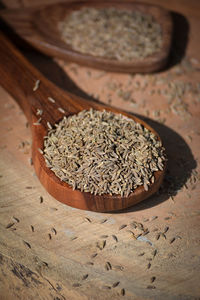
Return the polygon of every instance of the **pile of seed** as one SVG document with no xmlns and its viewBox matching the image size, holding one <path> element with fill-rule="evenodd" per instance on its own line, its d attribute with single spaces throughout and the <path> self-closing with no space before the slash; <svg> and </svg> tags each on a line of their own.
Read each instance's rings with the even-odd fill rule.
<svg viewBox="0 0 200 300">
<path fill-rule="evenodd" d="M 58 28 L 61 33 L 62 39 L 75 50 L 80 52 L 86 54 L 124 61 L 129 61 L 136 58 L 143 58 L 151 55 L 160 50 L 162 43 L 162 33 L 161 26 L 157 23 L 152 15 L 148 15 L 137 11 L 118 10 L 115 8 L 99 9 L 91 8 L 84 8 L 67 15 L 63 21 L 59 23 Z"/>
<path fill-rule="evenodd" d="M 164 149 L 156 136 L 140 124 L 120 114 L 115 114 L 111 112 L 90 109 L 89 111 L 84 110 L 77 114 L 67 118 L 65 117 L 53 129 L 49 129 L 48 133 L 44 140 L 44 155 L 47 165 L 62 181 L 66 182 L 75 189 L 94 194 L 119 194 L 122 196 L 127 196 L 139 186 L 144 185 L 145 190 L 148 190 L 148 186 L 154 182 L 154 171 L 163 170 L 165 158 Z"/>
</svg>

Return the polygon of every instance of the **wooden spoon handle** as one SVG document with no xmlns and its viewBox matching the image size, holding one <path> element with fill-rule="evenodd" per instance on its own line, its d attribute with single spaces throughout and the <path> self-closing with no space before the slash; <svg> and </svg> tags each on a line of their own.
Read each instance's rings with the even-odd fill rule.
<svg viewBox="0 0 200 300">
<path fill-rule="evenodd" d="M 84 106 L 85 101 L 82 98 L 79 102 L 78 96 L 65 92 L 63 98 L 63 91 L 47 79 L 33 66 L 23 56 L 11 42 L 0 31 L 0 83 L 17 101 L 24 112 L 30 124 L 36 121 L 37 116 L 36 115 L 37 109 L 42 109 L 45 113 L 45 117 L 43 121 L 55 122 L 55 120 L 60 118 L 61 112 L 53 110 L 48 100 L 48 97 L 59 99 L 61 99 L 65 110 L 65 115 L 75 113 L 80 110 L 80 107 Z M 35 92 L 33 89 L 38 79 L 39 81 L 39 87 Z"/>
<path fill-rule="evenodd" d="M 3 87 L 15 98 L 20 106 L 24 112 L 28 120 L 31 121 L 31 109 L 33 98 L 34 93 L 33 92 L 33 88 L 37 79 L 43 76 L 29 63 L 11 43 L 1 32 L 0 34 L 0 82 Z"/>
</svg>

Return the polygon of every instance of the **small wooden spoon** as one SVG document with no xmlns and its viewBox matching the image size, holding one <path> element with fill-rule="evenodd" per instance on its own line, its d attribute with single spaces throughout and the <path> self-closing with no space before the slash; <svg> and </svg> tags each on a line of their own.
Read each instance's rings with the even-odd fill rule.
<svg viewBox="0 0 200 300">
<path fill-rule="evenodd" d="M 35 47 L 46 54 L 54 57 L 58 57 L 64 60 L 70 61 L 87 66 L 115 72 L 135 72 L 144 73 L 156 71 L 164 67 L 167 61 L 171 46 L 172 30 L 172 21 L 170 13 L 163 8 L 153 5 L 138 3 L 118 2 L 84 1 L 86 2 L 70 3 L 59 3 L 41 8 L 35 11 L 26 9 L 14 10 L 8 10 L 0 12 L 1 16 L 15 29 L 18 34 Z M 58 23 L 64 19 L 66 15 L 84 7 L 105 8 L 110 7 L 114 7 L 120 10 L 139 11 L 154 16 L 155 20 L 159 23 L 162 29 L 163 39 L 163 43 L 161 49 L 156 53 L 143 59 L 135 59 L 129 62 L 118 61 L 101 57 L 97 57 L 90 55 L 83 54 L 80 52 L 74 50 L 62 40 L 58 27 Z"/>
<path fill-rule="evenodd" d="M 65 92 L 57 87 L 37 71 L 1 33 L 0 35 L 0 83 L 18 102 L 25 114 L 30 124 L 32 135 L 32 158 L 36 173 L 39 179 L 49 193 L 59 201 L 76 208 L 101 212 L 120 210 L 131 206 L 145 199 L 157 191 L 163 180 L 164 171 L 159 171 L 155 172 L 155 182 L 151 184 L 148 191 L 144 190 L 142 185 L 127 197 L 121 197 L 118 195 L 111 196 L 106 194 L 101 196 L 88 193 L 77 190 L 73 191 L 71 187 L 66 183 L 61 181 L 46 165 L 43 155 L 37 149 L 43 149 L 43 139 L 47 132 L 47 122 L 53 125 L 65 116 L 58 108 L 64 109 L 67 116 L 77 113 L 82 110 L 93 108 L 99 110 L 105 109 L 117 113 L 121 113 L 138 122 L 158 136 L 157 132 L 143 121 L 133 116 L 114 108 L 109 107 L 80 98 L 72 94 Z M 43 110 L 41 125 L 34 125 L 40 117 L 37 114 L 38 109 Z M 37 79 L 41 81 L 37 90 L 33 91 Z M 51 97 L 57 101 L 54 104 L 47 99 Z"/>
</svg>

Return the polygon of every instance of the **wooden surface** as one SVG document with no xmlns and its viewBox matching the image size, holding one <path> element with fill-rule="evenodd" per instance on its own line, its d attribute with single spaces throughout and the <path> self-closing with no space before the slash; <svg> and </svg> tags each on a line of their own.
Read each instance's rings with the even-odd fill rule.
<svg viewBox="0 0 200 300">
<path fill-rule="evenodd" d="M 14 9 L 2 11 L 1 15 L 6 22 L 11 25 L 14 29 L 21 37 L 43 53 L 51 56 L 60 58 L 64 60 L 73 62 L 87 66 L 114 72 L 123 72 L 128 73 L 135 72 L 146 73 L 160 70 L 162 68 L 166 65 L 170 51 L 172 36 L 173 25 L 171 16 L 169 12 L 157 6 L 145 5 L 134 3 L 124 3 L 112 2 L 113 7 L 135 11 L 140 11 L 147 14 L 153 15 L 155 19 L 160 25 L 162 29 L 162 37 L 163 41 L 161 49 L 154 54 L 143 59 L 136 59 L 126 62 L 103 58 L 85 54 L 74 50 L 62 40 L 58 28 L 58 23 L 64 19 L 66 15 L 78 9 L 85 7 L 95 7 L 97 8 L 110 7 L 111 4 L 107 2 L 94 3 L 88 2 L 82 3 L 71 3 L 70 5 L 67 3 L 62 3 L 44 7 L 39 10 L 27 8 L 23 9 Z"/>
<path fill-rule="evenodd" d="M 160 193 L 124 212 L 116 214 L 87 212 L 71 208 L 56 201 L 46 193 L 35 175 L 33 167 L 30 165 L 31 149 L 30 129 L 26 126 L 26 118 L 13 99 L 2 87 L 0 91 L 0 121 L 1 125 L 0 136 L 0 250 L 0 290 L 2 299 L 121 299 L 189 299 L 194 300 L 199 299 L 200 253 L 199 229 L 200 215 L 199 186 L 200 112 L 199 91 L 180 93 L 182 81 L 195 87 L 200 81 L 200 38 L 199 34 L 200 18 L 195 17 L 199 13 L 198 2 L 192 1 L 178 5 L 181 1 L 175 1 L 176 11 L 185 9 L 185 18 L 176 15 L 177 19 L 176 36 L 170 65 L 161 73 L 150 76 L 138 74 L 134 76 L 103 72 L 65 63 L 59 60 L 53 62 L 49 59 L 34 52 L 26 54 L 37 68 L 58 85 L 73 93 L 98 99 L 102 102 L 145 116 L 151 126 L 157 130 L 165 144 L 169 158 L 167 176 Z M 136 236 L 141 232 L 130 225 L 134 221 L 140 222 L 149 229 L 150 233 L 135 240 L 128 230 L 132 230 Z M 173 85 L 177 86 L 177 96 L 171 100 L 160 94 L 159 90 L 175 91 Z M 106 244 L 103 251 L 96 247 L 96 242 L 106 239 Z M 118 287 L 104 290 L 103 286 L 112 284 L 120 280 Z M 119 90 L 132 92 L 128 100 Z M 159 231 L 163 232 L 167 225 L 169 230 L 157 240 Z M 105 266 L 106 262 L 112 263 L 112 270 L 106 271 Z M 142 88 L 146 79 L 149 87 Z M 158 253 L 153 259 L 153 252 L 156 248 Z M 113 239 L 112 235 L 117 235 L 118 243 Z M 125 289 L 125 296 L 121 295 L 121 288 Z M 146 289 L 149 285 L 157 287 L 154 289 Z M 119 270 L 115 266 L 123 266 L 123 271 Z M 155 276 L 155 281 L 151 284 L 150 279 Z M 148 263 L 152 257 L 151 265 L 148 270 Z M 99 254 L 94 258 L 90 257 L 95 253 Z M 124 223 L 127 227 L 119 230 Z M 191 4 L 188 8 L 188 15 L 185 6 Z M 82 280 L 87 273 L 89 278 Z M 185 52 L 186 58 L 180 56 Z M 101 237 L 108 234 L 109 238 Z M 167 82 L 161 82 L 164 77 Z M 94 265 L 87 263 L 92 261 Z M 44 197 L 42 202 L 40 196 Z M 77 283 L 82 285 L 76 287 Z"/>
<path fill-rule="evenodd" d="M 154 172 L 155 181 L 151 183 L 147 192 L 142 185 L 136 189 L 127 197 L 122 197 L 118 195 L 95 195 L 90 193 L 80 192 L 80 190 L 73 190 L 67 183 L 60 180 L 46 165 L 44 157 L 37 149 L 44 149 L 44 138 L 47 134 L 48 127 L 47 122 L 53 125 L 59 122 L 65 114 L 66 117 L 84 110 L 88 110 L 91 108 L 99 110 L 107 110 L 116 113 L 123 113 L 123 111 L 78 97 L 60 89 L 49 81 L 41 74 L 26 60 L 12 43 L 2 34 L 0 34 L 0 83 L 6 90 L 10 94 L 14 97 L 22 109 L 28 120 L 32 134 L 32 158 L 36 173 L 39 179 L 45 188 L 53 197 L 61 202 L 76 208 L 99 212 L 104 212 L 120 210 L 131 206 L 142 201 L 157 192 L 163 180 L 165 170 Z M 125 113 L 126 116 L 141 124 L 156 135 L 160 139 L 158 133 L 142 120 L 134 116 Z M 43 111 L 39 125 L 35 125 L 38 119 L 37 112 L 38 109 Z M 56 99 L 54 104 L 48 100 L 49 97 Z M 37 80 L 39 80 L 39 85 L 35 91 L 34 89 Z M 16 78 L 21 78 L 16 84 Z M 58 110 L 62 109 L 64 114 Z M 12 87 L 16 85 L 16 88 Z"/>
</svg>

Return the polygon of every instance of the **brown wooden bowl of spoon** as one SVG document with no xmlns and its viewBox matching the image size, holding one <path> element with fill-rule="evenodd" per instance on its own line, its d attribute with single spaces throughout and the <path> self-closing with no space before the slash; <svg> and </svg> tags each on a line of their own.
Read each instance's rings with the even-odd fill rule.
<svg viewBox="0 0 200 300">
<path fill-rule="evenodd" d="M 167 62 L 170 50 L 172 37 L 172 21 L 170 13 L 165 9 L 155 5 L 133 2 L 117 2 L 113 1 L 105 2 L 98 2 L 84 1 L 86 2 L 68 3 L 58 3 L 54 5 L 50 5 L 33 12 L 26 9 L 18 11 L 12 10 L 1 13 L 2 17 L 14 28 L 19 35 L 42 52 L 51 56 L 56 57 L 83 65 L 100 69 L 113 72 L 126 72 L 124 73 L 134 72 L 145 73 L 157 71 L 164 67 Z M 74 50 L 62 40 L 61 35 L 58 29 L 58 25 L 67 15 L 76 10 L 79 10 L 85 7 L 102 8 L 114 7 L 119 10 L 138 11 L 145 14 L 152 15 L 157 23 L 160 24 L 162 31 L 162 46 L 155 54 L 142 58 L 136 58 L 130 61 L 122 61 L 100 57 L 82 53 Z"/>
<path fill-rule="evenodd" d="M 51 124 L 56 124 L 64 116 L 60 109 L 61 108 L 65 110 L 65 115 L 68 116 L 80 112 L 81 110 L 93 108 L 99 110 L 103 109 L 117 113 L 121 113 L 141 124 L 156 135 L 160 139 L 156 131 L 143 121 L 135 116 L 126 113 L 120 110 L 80 98 L 75 95 L 65 92 L 46 79 L 40 72 L 36 70 L 2 34 L 0 34 L 0 83 L 17 101 L 24 112 L 30 124 L 32 135 L 32 158 L 36 173 L 39 179 L 47 191 L 56 199 L 70 206 L 81 209 L 95 211 L 99 212 L 114 211 L 120 210 L 131 206 L 147 198 L 158 190 L 163 180 L 165 170 L 154 172 L 155 182 L 150 185 L 148 191 L 145 191 L 143 186 L 139 187 L 127 197 L 122 197 L 118 195 L 95 195 L 77 190 L 73 190 L 67 183 L 63 182 L 47 167 L 43 156 L 37 149 L 43 149 L 44 137 L 48 130 L 47 121 Z M 40 125 L 34 125 L 39 118 L 37 114 L 38 109 L 43 111 Z M 47 97 L 51 97 L 56 100 L 55 104 L 49 101 Z M 38 88 L 33 91 L 36 82 L 40 82 Z"/>
</svg>

